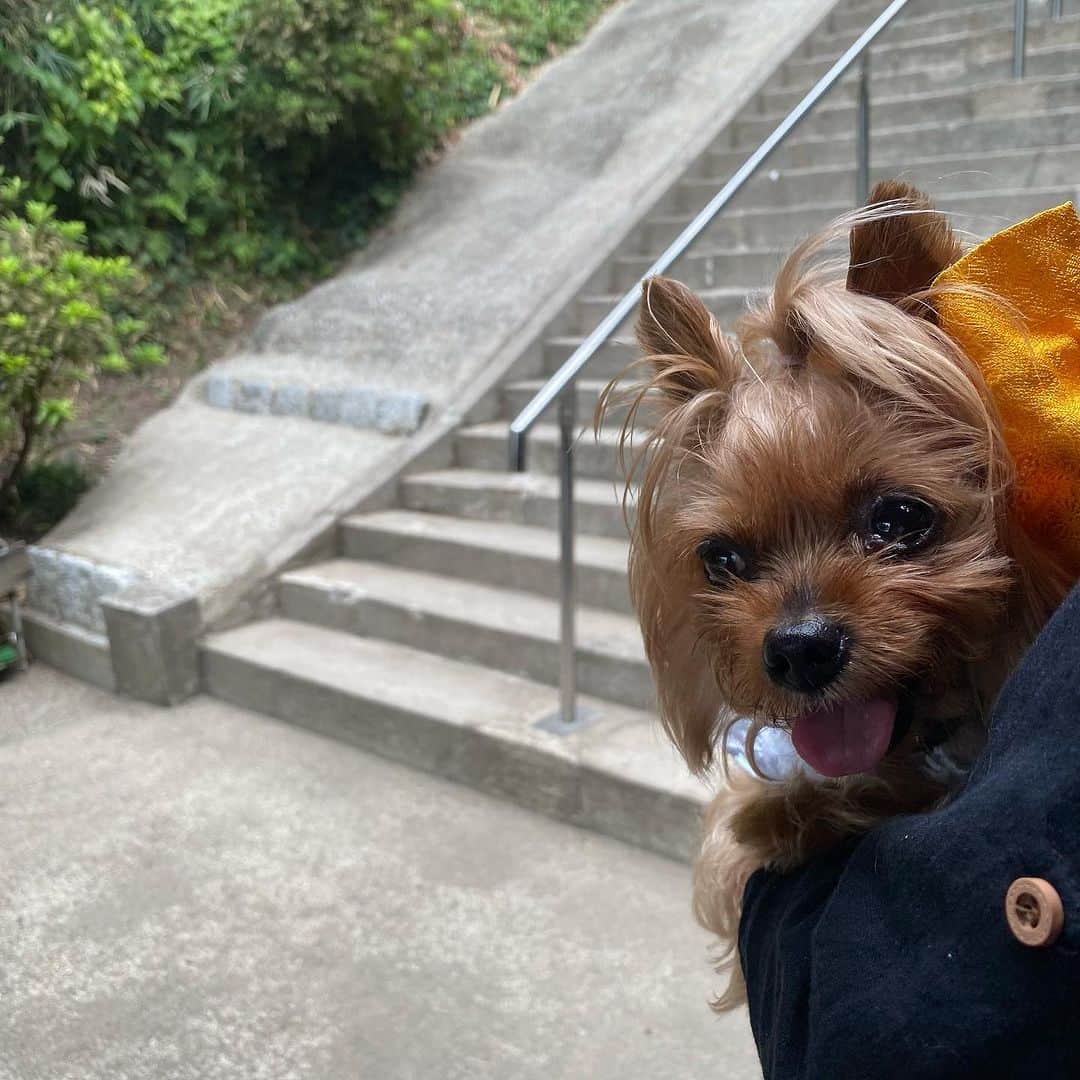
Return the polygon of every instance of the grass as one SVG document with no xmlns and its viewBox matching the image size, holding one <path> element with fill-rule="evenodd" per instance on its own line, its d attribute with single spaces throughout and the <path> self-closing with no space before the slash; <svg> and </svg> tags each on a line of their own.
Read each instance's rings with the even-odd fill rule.
<svg viewBox="0 0 1080 1080">
<path fill-rule="evenodd" d="M 525 70 L 541 63 L 581 38 L 602 11 L 610 4 L 610 0 L 493 0 L 465 0 L 465 9 L 485 32 L 490 32 L 497 45 L 512 50 L 519 66 Z"/>
</svg>

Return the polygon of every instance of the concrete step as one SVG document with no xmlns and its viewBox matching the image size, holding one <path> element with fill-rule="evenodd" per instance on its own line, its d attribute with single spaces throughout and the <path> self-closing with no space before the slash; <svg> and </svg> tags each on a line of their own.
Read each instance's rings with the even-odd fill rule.
<svg viewBox="0 0 1080 1080">
<path fill-rule="evenodd" d="M 975 5 L 971 0 L 912 0 L 894 22 L 889 32 L 900 29 L 911 23 L 923 26 L 938 18 L 946 18 L 973 11 L 1004 12 L 1011 18 L 1013 7 L 1013 0 L 986 0 Z M 830 32 L 837 33 L 863 30 L 885 9 L 879 0 L 873 0 L 869 3 L 838 4 L 825 22 Z M 1036 0 L 1031 5 L 1032 14 L 1041 16 L 1045 11 L 1046 3 Z"/>
<path fill-rule="evenodd" d="M 748 298 L 758 286 L 748 282 L 740 286 L 722 286 L 701 290 L 701 297 L 723 325 L 728 326 L 747 310 Z M 740 240 L 731 241 L 729 237 L 746 235 L 750 245 L 767 244 L 772 237 L 766 234 L 773 230 L 772 211 L 762 215 L 763 220 L 753 220 L 748 227 L 741 216 L 731 227 L 723 225 L 730 215 L 722 215 L 720 220 L 709 227 L 700 242 L 707 243 L 715 239 L 717 245 L 737 244 Z M 576 303 L 576 328 L 583 334 L 589 334 L 616 304 L 623 294 L 597 294 L 580 297 Z M 645 225 L 647 250 L 659 251 L 681 230 L 669 228 L 676 218 L 662 218 Z M 630 336 L 637 321 L 636 308 L 616 331 L 623 336 Z"/>
<path fill-rule="evenodd" d="M 910 7 L 897 17 L 879 40 L 884 45 L 962 34 L 970 34 L 993 29 L 1011 29 L 1013 25 L 1013 5 L 1005 3 L 980 3 L 972 5 L 969 0 L 964 6 L 935 5 L 936 10 L 925 9 L 923 13 L 911 14 Z M 884 8 L 878 4 L 852 13 L 834 15 L 829 24 L 829 32 L 816 32 L 802 45 L 802 56 L 840 55 Z"/>
<path fill-rule="evenodd" d="M 1054 109 L 1080 106 L 1080 79 L 1068 76 L 1048 76 L 1022 80 L 1001 80 L 950 89 L 938 89 L 893 97 L 876 97 L 872 102 L 872 123 L 879 130 L 905 126 L 915 122 L 940 123 L 1036 113 Z M 858 113 L 853 102 L 825 99 L 803 122 L 799 130 L 802 137 L 846 135 L 855 131 Z M 743 116 L 727 128 L 728 145 L 739 148 L 756 147 L 785 119 L 785 112 Z"/>
<path fill-rule="evenodd" d="M 351 516 L 342 523 L 342 551 L 346 557 L 374 561 L 552 597 L 559 596 L 558 535 L 552 530 L 500 522 L 496 523 L 398 510 Z M 575 547 L 578 595 L 581 604 L 629 614 L 631 609 L 626 580 L 627 543 L 616 539 L 578 535 Z"/>
<path fill-rule="evenodd" d="M 1036 111 L 939 122 L 921 121 L 905 126 L 875 127 L 872 132 L 871 149 L 873 160 L 878 163 L 902 161 L 905 157 L 924 158 L 964 152 L 985 152 L 989 150 L 1058 145 L 1077 141 L 1080 130 L 1080 106 Z M 854 130 L 822 137 L 805 134 L 793 135 L 789 143 L 777 150 L 777 160 L 818 166 L 833 163 L 846 163 L 854 157 Z M 751 140 L 737 150 L 746 151 L 747 158 L 759 142 Z M 826 145 L 838 147 L 827 159 L 821 155 Z M 814 156 L 807 159 L 803 149 L 809 149 Z M 843 150 L 850 150 L 850 156 L 845 158 Z"/>
<path fill-rule="evenodd" d="M 965 53 L 961 44 L 950 57 L 896 70 L 871 67 L 872 99 L 895 96 L 908 92 L 918 92 L 936 89 L 949 90 L 967 84 L 1003 80 L 1011 77 L 1013 59 L 1011 35 L 1007 47 L 995 51 L 985 50 Z M 1077 42 L 1071 31 L 1058 39 L 1051 35 L 1044 43 L 1028 45 L 1025 73 L 1028 78 L 1048 76 L 1066 76 L 1077 71 Z M 770 95 L 783 87 L 792 93 L 797 103 L 831 65 L 822 62 L 778 80 Z M 856 74 L 847 74 L 833 89 L 834 94 L 855 81 Z"/>
<path fill-rule="evenodd" d="M 454 780 L 562 820 L 569 821 L 676 858 L 688 859 L 697 843 L 700 810 L 708 792 L 688 777 L 646 713 L 593 699 L 580 699 L 594 721 L 567 734 L 556 734 L 536 725 L 555 712 L 558 692 L 538 683 L 396 644 L 275 618 L 209 637 L 202 646 L 202 664 L 207 691 L 225 700 L 342 740 L 382 756 Z"/>
<path fill-rule="evenodd" d="M 1080 143 L 1066 145 L 1016 150 L 1010 149 L 987 152 L 975 152 L 872 166 L 871 173 L 874 180 L 900 177 L 933 194 L 962 186 L 969 192 L 1038 187 L 1069 187 L 1080 179 Z M 771 207 L 782 208 L 831 200 L 839 192 L 854 192 L 856 171 L 851 163 L 800 168 L 770 168 L 768 162 L 747 185 L 732 204 L 733 208 Z M 688 179 L 678 186 L 671 201 L 672 212 L 696 212 L 724 185 L 727 175 L 712 178 Z M 626 257 L 635 265 L 641 265 L 644 257 Z"/>
<path fill-rule="evenodd" d="M 646 399 L 638 405 L 637 394 L 643 379 L 650 373 L 644 370 L 636 371 L 632 369 L 620 378 L 613 393 L 609 395 L 604 416 L 604 428 L 614 433 L 619 431 L 631 407 L 637 404 L 637 421 L 638 425 L 652 423 L 649 419 L 650 401 Z M 579 426 L 585 429 L 591 429 L 596 420 L 596 412 L 601 396 L 612 380 L 604 378 L 594 378 L 590 376 L 577 379 L 577 408 L 576 419 Z M 503 400 L 502 417 L 511 421 L 546 384 L 546 379 L 518 380 L 504 386 L 501 391 Z M 553 424 L 556 420 L 556 409 L 554 405 L 542 415 Z"/>
<path fill-rule="evenodd" d="M 696 246 L 691 248 L 689 253 L 677 261 L 668 273 L 694 289 L 706 290 L 736 287 L 737 282 L 753 282 L 755 288 L 763 287 L 771 281 L 783 259 L 791 249 L 783 247 L 742 248 L 724 249 L 718 248 L 700 249 Z M 626 289 L 635 283 L 648 268 L 655 256 L 651 255 L 617 257 L 613 269 L 613 286 L 617 289 Z M 708 201 L 715 189 L 696 204 L 697 210 Z M 698 183 L 693 190 L 706 191 L 705 185 Z"/>
<path fill-rule="evenodd" d="M 818 229 L 854 205 L 854 198 L 843 199 L 843 192 L 837 191 L 841 201 L 778 208 L 762 208 L 726 211 L 707 227 L 698 240 L 702 246 L 729 248 L 745 245 L 752 248 L 788 246 L 795 240 Z M 936 192 L 936 205 L 951 215 L 955 226 L 970 235 L 981 238 L 1024 217 L 1074 198 L 1076 186 L 1052 186 L 966 193 Z M 641 250 L 648 252 L 659 250 L 683 229 L 690 218 L 685 214 L 649 219 L 639 228 L 637 237 Z M 604 307 L 603 298 L 591 298 L 588 315 L 598 314 L 594 323 L 579 319 L 580 330 L 588 333 L 612 305 Z M 737 307 L 732 296 L 724 296 L 716 309 L 731 311 Z"/>
<path fill-rule="evenodd" d="M 963 80 L 950 73 L 955 69 L 951 68 L 939 74 L 935 68 L 872 79 L 872 102 L 880 97 L 893 98 L 939 89 L 947 91 L 963 84 Z M 786 116 L 802 99 L 814 83 L 792 87 L 777 80 L 766 86 L 756 100 L 758 113 Z M 820 105 L 828 103 L 853 105 L 857 99 L 858 80 L 855 73 L 844 76 L 832 89 Z M 755 115 L 752 110 L 745 115 Z"/>
<path fill-rule="evenodd" d="M 632 333 L 616 335 L 602 346 L 586 365 L 585 374 L 589 378 L 607 380 L 624 374 L 629 366 L 641 356 Z M 583 342 L 585 336 L 571 335 L 552 336 L 543 342 L 544 369 L 546 374 L 553 374 Z"/>
<path fill-rule="evenodd" d="M 279 583 L 279 609 L 288 618 L 354 634 L 388 640 L 454 659 L 526 677 L 553 686 L 559 683 L 560 602 L 523 592 L 359 560 L 337 559 L 284 574 Z M 631 616 L 581 607 L 576 614 L 578 682 L 581 692 L 637 708 L 649 708 L 654 697 L 637 621 Z"/>
<path fill-rule="evenodd" d="M 965 87 L 947 91 L 937 89 L 899 97 L 874 97 L 872 103 L 872 124 L 878 129 L 903 126 L 918 120 L 941 123 L 973 118 L 977 107 L 970 88 Z M 855 104 L 849 101 L 824 99 L 801 123 L 798 130 L 799 137 L 806 138 L 847 134 L 855 130 L 857 115 Z M 728 126 L 714 146 L 717 151 L 727 146 L 736 149 L 755 148 L 767 138 L 786 117 L 787 112 L 744 114 Z"/>
<path fill-rule="evenodd" d="M 872 48 L 872 71 L 888 75 L 942 66 L 955 66 L 958 74 L 975 65 L 1010 55 L 1014 44 L 1011 25 L 969 33 L 957 33 L 893 42 L 886 36 Z M 1033 53 L 1044 47 L 1080 44 L 1080 17 L 1070 16 L 1058 22 L 1034 21 L 1028 26 L 1027 39 L 1029 50 Z M 803 59 L 792 59 L 780 69 L 780 76 L 788 86 L 812 85 L 833 66 L 842 49 Z M 1007 68 L 999 72 L 1003 78 L 1009 73 Z"/>
<path fill-rule="evenodd" d="M 872 101 L 934 91 L 949 92 L 980 81 L 997 81 L 1010 77 L 1012 68 L 1005 65 L 1004 58 L 993 58 L 991 62 L 982 60 L 959 72 L 956 63 L 932 66 L 924 69 L 890 74 L 871 71 Z M 766 86 L 756 100 L 759 112 L 785 115 L 800 102 L 816 80 L 790 85 L 778 79 Z M 859 77 L 856 70 L 848 73 L 834 86 L 820 104 L 833 103 L 855 104 Z"/>
<path fill-rule="evenodd" d="M 507 468 L 507 444 L 509 425 L 505 420 L 467 426 L 458 430 L 455 443 L 457 464 L 463 468 L 493 471 Z M 590 424 L 582 420 L 573 450 L 576 476 L 597 479 L 613 484 L 619 480 L 618 465 L 618 428 L 606 428 L 595 437 Z M 528 437 L 527 452 L 527 467 L 530 471 L 552 475 L 558 473 L 559 439 L 557 426 L 540 423 L 533 428 Z"/>
<path fill-rule="evenodd" d="M 451 469 L 435 472 L 414 474 L 401 478 L 401 505 L 411 510 L 477 520 L 499 521 L 556 530 L 558 522 L 558 480 L 555 476 L 532 472 L 514 473 L 465 469 Z M 626 540 L 627 531 L 622 509 L 622 487 L 611 482 L 575 477 L 575 521 L 577 533 Z"/>
<path fill-rule="evenodd" d="M 529 379 L 513 381 L 503 385 L 500 390 L 503 414 L 508 419 L 516 416 L 545 385 L 546 379 Z M 590 423 L 601 394 L 608 383 L 608 379 L 588 377 L 580 377 L 576 382 L 576 406 L 578 419 L 583 423 Z M 636 278 L 631 276 L 626 286 L 633 284 Z M 554 406 L 550 411 L 550 415 L 554 418 L 555 412 Z"/>
<path fill-rule="evenodd" d="M 906 165 L 907 161 L 970 154 L 982 154 L 998 150 L 1040 149 L 1080 143 L 1080 108 L 1053 109 L 1034 115 L 1023 114 L 941 124 L 921 123 L 890 129 L 873 129 L 871 156 L 874 167 Z M 768 169 L 819 168 L 835 165 L 853 166 L 856 143 L 853 134 L 813 138 L 795 134 L 779 147 L 762 168 L 762 176 Z M 728 177 L 741 166 L 755 147 L 706 155 L 699 167 L 703 175 Z"/>
</svg>

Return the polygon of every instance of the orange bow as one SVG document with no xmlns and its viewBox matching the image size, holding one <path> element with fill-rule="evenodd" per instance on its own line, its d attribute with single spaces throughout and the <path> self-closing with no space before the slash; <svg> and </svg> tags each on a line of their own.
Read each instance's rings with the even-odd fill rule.
<svg viewBox="0 0 1080 1080">
<path fill-rule="evenodd" d="M 942 293 L 935 302 L 943 327 L 980 368 L 1003 420 L 1006 441 L 1016 465 L 1016 506 L 1021 522 L 1035 540 L 1051 550 L 1069 570 L 1080 575 L 1080 221 L 1070 202 L 1030 218 L 991 237 L 936 277 L 936 286 L 975 285 L 1004 300 L 1015 310 L 1008 312 L 990 296 L 955 291 Z"/>
</svg>

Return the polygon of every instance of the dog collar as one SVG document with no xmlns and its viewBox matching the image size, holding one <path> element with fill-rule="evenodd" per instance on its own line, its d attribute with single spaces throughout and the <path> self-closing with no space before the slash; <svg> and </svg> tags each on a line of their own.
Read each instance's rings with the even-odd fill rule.
<svg viewBox="0 0 1080 1080">
<path fill-rule="evenodd" d="M 1003 422 L 1006 443 L 1015 463 L 1015 506 L 1020 523 L 1038 544 L 1051 551 L 1068 571 L 1080 575 L 1080 221 L 1071 202 L 1019 222 L 978 245 L 937 277 L 935 287 L 944 287 L 934 301 L 941 325 L 980 369 Z"/>
</svg>

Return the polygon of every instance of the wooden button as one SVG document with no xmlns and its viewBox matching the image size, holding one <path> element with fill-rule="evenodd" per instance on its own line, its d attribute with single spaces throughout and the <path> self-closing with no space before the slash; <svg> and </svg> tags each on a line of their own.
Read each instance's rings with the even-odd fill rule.
<svg viewBox="0 0 1080 1080">
<path fill-rule="evenodd" d="M 1055 888 L 1043 878 L 1017 878 L 1008 889 L 1005 901 L 1005 913 L 1010 930 L 1019 942 L 1029 947 L 1048 947 L 1060 936 L 1064 921 L 1064 912 L 1061 899 Z"/>
</svg>

